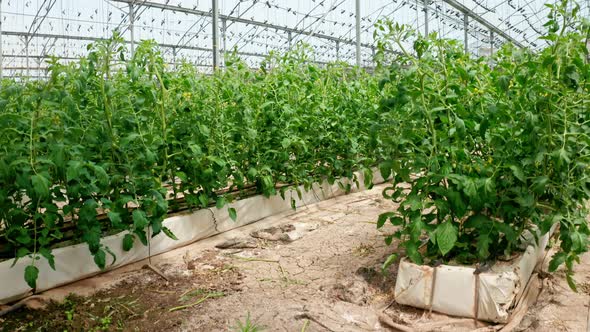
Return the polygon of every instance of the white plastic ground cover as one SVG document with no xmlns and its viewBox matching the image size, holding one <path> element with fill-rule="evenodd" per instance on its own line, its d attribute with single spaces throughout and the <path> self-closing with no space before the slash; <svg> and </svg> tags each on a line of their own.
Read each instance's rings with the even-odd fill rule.
<svg viewBox="0 0 590 332">
<path fill-rule="evenodd" d="M 150 240 L 151 255 L 160 254 L 210 236 L 236 228 L 291 209 L 291 197 L 295 199 L 297 208 L 345 194 L 336 181 L 332 186 L 325 180 L 322 184 L 314 184 L 313 189 L 307 192 L 301 187 L 302 196 L 300 200 L 294 188 L 287 189 L 284 201 L 278 194 L 269 198 L 259 195 L 236 201 L 228 205 L 236 209 L 238 218 L 235 222 L 230 218 L 226 206 L 222 209 L 213 208 L 196 210 L 192 213 L 185 213 L 172 216 L 164 220 L 163 224 L 173 232 L 179 240 L 174 240 L 161 233 Z M 39 269 L 39 277 L 37 283 L 37 292 L 46 290 L 82 279 L 147 258 L 150 253 L 147 246 L 142 245 L 137 238 L 132 250 L 125 252 L 122 247 L 122 240 L 127 232 L 122 232 L 102 239 L 101 244 L 107 247 L 116 255 L 116 261 L 107 253 L 107 268 L 102 271 L 95 264 L 86 244 L 80 244 L 54 249 L 55 263 L 55 271 L 50 267 L 45 259 L 37 260 L 36 265 Z M 12 268 L 13 260 L 0 262 L 0 304 L 13 302 L 30 294 L 31 289 L 24 280 L 24 268 L 31 264 L 31 258 L 21 258 Z M 356 173 L 360 187 L 346 178 L 339 181 L 345 185 L 350 183 L 352 192 L 365 190 L 363 173 Z M 374 170 L 373 183 L 378 184 L 384 181 L 379 172 Z"/>
<path fill-rule="evenodd" d="M 521 255 L 509 262 L 497 262 L 488 271 L 482 272 L 477 276 L 474 267 L 441 265 L 436 268 L 412 263 L 404 258 L 400 262 L 395 289 L 395 299 L 398 303 L 415 307 L 432 310 L 437 312 L 454 316 L 473 318 L 498 323 L 505 323 L 509 320 L 511 311 L 520 298 L 536 265 L 544 258 L 545 249 L 552 231 L 539 238 L 539 247 L 533 239 Z M 476 293 L 476 282 L 479 289 Z"/>
</svg>

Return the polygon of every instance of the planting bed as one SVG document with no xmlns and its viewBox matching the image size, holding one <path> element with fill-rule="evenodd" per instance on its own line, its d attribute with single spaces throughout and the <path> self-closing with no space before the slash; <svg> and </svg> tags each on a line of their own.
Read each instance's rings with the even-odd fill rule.
<svg viewBox="0 0 590 332">
<path fill-rule="evenodd" d="M 79 282 L 42 293 L 37 305 L 47 303 L 46 299 L 57 299 L 63 302 L 50 304 L 42 311 L 22 309 L 0 318 L 0 329 L 8 331 L 21 330 L 89 330 L 93 328 L 108 330 L 147 331 L 233 331 L 250 316 L 250 322 L 268 331 L 389 331 L 388 322 L 408 330 L 466 331 L 475 329 L 474 320 L 454 318 L 392 303 L 398 265 L 392 265 L 387 275 L 381 275 L 381 264 L 397 245 L 388 248 L 382 240 L 385 234 L 393 230 L 391 225 L 376 231 L 374 222 L 383 210 L 397 208 L 395 204 L 380 197 L 385 185 L 377 185 L 374 189 L 339 197 L 283 213 L 154 257 L 151 262 L 169 278 L 169 283 L 150 270 L 141 269 L 145 261 L 140 262 Z M 584 255 L 576 276 L 581 293 L 572 293 L 560 274 L 549 276 L 541 273 L 543 288 L 537 305 L 531 308 L 516 330 L 523 331 L 584 331 L 586 327 L 588 294 L 590 287 L 590 259 Z M 479 324 L 480 331 L 499 330 L 503 325 Z M 64 302 L 69 293 L 78 294 Z"/>
</svg>

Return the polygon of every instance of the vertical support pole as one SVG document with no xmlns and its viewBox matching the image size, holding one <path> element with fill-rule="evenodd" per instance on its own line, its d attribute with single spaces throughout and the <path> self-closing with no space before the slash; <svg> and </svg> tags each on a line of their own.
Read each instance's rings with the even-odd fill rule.
<svg viewBox="0 0 590 332">
<path fill-rule="evenodd" d="M 338 39 L 336 42 L 336 58 L 339 62 L 340 58 L 340 42 Z"/>
<path fill-rule="evenodd" d="M 355 2 L 356 22 L 356 65 L 359 66 L 361 65 L 361 40 L 360 34 L 361 36 L 360 25 L 361 20 L 360 5 L 360 0 L 356 0 Z"/>
<path fill-rule="evenodd" d="M 172 49 L 173 59 L 173 64 L 175 70 L 177 68 L 176 61 L 177 51 L 176 47 L 173 47 Z"/>
<path fill-rule="evenodd" d="M 290 51 L 292 47 L 292 32 L 290 31 L 288 31 L 288 45 Z"/>
<path fill-rule="evenodd" d="M 219 15 L 218 0 L 212 0 L 212 38 L 213 66 L 214 71 L 219 67 L 219 34 L 218 36 L 219 30 Z"/>
<path fill-rule="evenodd" d="M 494 52 L 494 33 L 491 29 L 489 32 L 490 36 L 490 56 L 492 56 Z"/>
<path fill-rule="evenodd" d="M 2 30 L 3 32 L 2 25 L 2 0 L 0 0 L 0 80 L 4 79 L 3 78 L 3 54 L 2 35 Z"/>
<path fill-rule="evenodd" d="M 134 55 L 134 50 L 135 46 L 134 39 L 134 25 L 135 15 L 134 8 L 132 3 L 129 3 L 129 22 L 130 40 L 130 44 L 131 56 L 133 59 Z"/>
<path fill-rule="evenodd" d="M 424 26 L 425 36 L 428 36 L 429 32 L 429 15 L 428 4 L 428 0 L 424 0 L 424 17 L 425 21 Z"/>
<path fill-rule="evenodd" d="M 226 19 L 222 19 L 222 28 L 221 32 L 222 36 L 222 41 L 223 59 L 223 63 L 224 67 L 225 67 L 227 52 L 226 33 L 227 25 L 227 21 Z"/>
<path fill-rule="evenodd" d="M 468 17 L 467 13 L 464 13 L 464 40 L 465 54 L 468 54 L 469 50 L 468 49 L 468 26 L 469 20 L 468 22 Z"/>
<path fill-rule="evenodd" d="M 28 81 L 30 75 L 29 64 L 29 44 L 30 40 L 28 36 L 26 36 L 24 37 L 25 43 L 25 54 L 26 72 L 26 77 Z"/>
</svg>

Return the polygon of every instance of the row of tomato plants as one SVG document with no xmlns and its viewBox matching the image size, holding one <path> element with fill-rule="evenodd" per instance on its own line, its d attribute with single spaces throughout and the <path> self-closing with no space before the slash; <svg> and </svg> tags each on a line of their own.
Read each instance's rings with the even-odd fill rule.
<svg viewBox="0 0 590 332">
<path fill-rule="evenodd" d="M 542 38 L 548 45 L 540 50 L 521 49 L 507 44 L 491 58 L 477 58 L 465 54 L 462 45 L 454 41 L 438 39 L 435 33 L 427 37 L 416 36 L 406 27 L 383 21 L 379 26 L 381 55 L 384 77 L 380 84 L 385 97 L 380 120 L 381 130 L 388 131 L 391 139 L 383 145 L 387 159 L 382 163 L 383 175 L 394 174 L 392 185 L 383 192 L 385 196 L 400 204 L 400 209 L 380 215 L 378 226 L 390 223 L 399 227 L 386 240 L 401 239 L 400 247 L 410 260 L 418 264 L 460 263 L 490 265 L 499 259 L 510 259 L 521 250 L 527 239 L 526 234 L 545 234 L 555 227 L 559 248 L 550 261 L 549 270 L 554 271 L 563 264 L 569 286 L 575 290 L 574 265 L 587 250 L 589 234 L 587 201 L 590 196 L 590 69 L 589 59 L 590 21 L 580 14 L 580 7 L 573 1 L 564 0 L 548 5 L 550 11 Z M 383 51 L 393 47 L 401 49 L 403 54 L 390 60 Z M 403 49 L 408 41 L 413 41 L 413 50 Z M 386 265 L 395 260 L 395 253 L 387 260 Z"/>
<path fill-rule="evenodd" d="M 578 16 L 579 7 L 566 0 L 550 6 L 545 49 L 533 51 L 506 45 L 491 58 L 477 58 L 466 54 L 456 41 L 440 39 L 434 34 L 419 37 L 406 27 L 384 21 L 376 26 L 378 72 L 371 74 L 345 64 L 315 65 L 304 46 L 284 55 L 271 55 L 254 71 L 234 56 L 228 59 L 226 68 L 211 75 L 200 74 L 190 63 L 169 69 L 154 42 L 143 42 L 129 60 L 119 37 L 89 46 L 89 55 L 76 64 L 62 65 L 53 61 L 48 81 L 18 82 L 4 80 L 0 94 L 0 152 L 0 231 L 15 260 L 29 255 L 35 259 L 25 270 L 25 279 L 33 289 L 39 272 L 35 262 L 43 257 L 53 266 L 52 246 L 63 237 L 63 224 L 73 224 L 76 240 L 87 243 L 97 265 L 104 269 L 109 249 L 99 242 L 105 232 L 127 232 L 122 245 L 129 251 L 136 237 L 148 244 L 148 226 L 153 236 L 162 232 L 175 238 L 161 223 L 169 211 L 176 209 L 174 197 L 181 193 L 189 207 L 223 206 L 234 197 L 228 193 L 252 189 L 267 196 L 277 194 L 277 184 L 311 185 L 324 179 L 353 178 L 353 171 L 363 171 L 371 181 L 370 167 L 378 164 L 382 174 L 393 179 L 383 195 L 400 204 L 400 208 L 379 216 L 378 228 L 388 222 L 399 227 L 385 239 L 389 244 L 397 237 L 407 257 L 420 265 L 447 262 L 488 264 L 498 259 L 508 259 L 521 249 L 527 231 L 546 233 L 557 223 L 560 248 L 550 263 L 551 271 L 565 263 L 567 280 L 574 289 L 573 265 L 587 249 L 589 230 L 586 220 L 590 183 L 590 68 L 586 43 L 590 35 L 589 20 Z M 107 215 L 106 223 L 96 218 L 100 210 Z M 401 49 L 401 55 L 391 56 L 390 49 Z M 230 217 L 237 218 L 235 210 L 229 209 Z M 385 267 L 398 256 L 391 255 Z M 413 42 L 413 50 L 404 47 Z"/>
<path fill-rule="evenodd" d="M 125 250 L 130 250 L 136 237 L 145 245 L 149 242 L 147 228 L 153 237 L 162 232 L 171 237 L 176 238 L 162 223 L 168 212 L 176 208 L 174 198 L 181 194 L 189 208 L 208 207 L 211 203 L 222 209 L 233 196 L 228 194 L 255 186 L 257 191 L 267 196 L 277 194 L 276 184 L 310 185 L 323 179 L 352 178 L 356 169 L 370 173 L 369 167 L 377 162 L 369 150 L 374 143 L 370 138 L 371 121 L 367 121 L 376 110 L 378 91 L 375 79 L 362 71 L 340 63 L 321 67 L 310 62 L 308 50 L 301 46 L 286 55 L 270 55 L 256 71 L 235 57 L 228 58 L 225 69 L 209 75 L 199 73 L 193 65 L 185 63 L 173 68 L 167 66 L 154 42 L 146 41 L 138 46 L 132 59 L 126 59 L 122 39 L 116 37 L 91 45 L 87 56 L 75 64 L 63 65 L 53 60 L 49 70 L 49 80 L 27 82 L 3 81 L 0 93 L 0 123 L 5 130 L 0 132 L 0 211 L 2 242 L 14 261 L 25 256 L 33 257 L 32 264 L 25 269 L 25 280 L 34 289 L 39 272 L 37 261 L 43 258 L 54 268 L 52 249 L 64 236 L 64 224 L 73 226 L 74 240 L 87 243 L 97 265 L 104 269 L 110 250 L 101 244 L 101 238 L 108 232 L 127 232 L 122 245 Z M 97 218 L 101 211 L 107 215 L 106 222 Z M 233 220 L 237 217 L 234 209 L 228 208 Z"/>
</svg>

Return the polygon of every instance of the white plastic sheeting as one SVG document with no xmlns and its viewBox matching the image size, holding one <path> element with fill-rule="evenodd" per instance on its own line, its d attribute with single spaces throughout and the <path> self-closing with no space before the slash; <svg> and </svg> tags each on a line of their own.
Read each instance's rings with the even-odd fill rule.
<svg viewBox="0 0 590 332">
<path fill-rule="evenodd" d="M 164 225 L 174 233 L 178 240 L 174 240 L 163 234 L 159 234 L 150 240 L 150 247 L 143 246 L 137 237 L 132 250 L 125 252 L 122 247 L 123 238 L 127 231 L 103 238 L 101 243 L 116 255 L 116 261 L 107 253 L 107 268 L 101 271 L 95 264 L 86 244 L 80 244 L 54 249 L 55 263 L 55 271 L 50 267 L 45 259 L 41 259 L 36 262 L 39 272 L 36 291 L 39 292 L 82 279 L 147 258 L 149 254 L 156 255 L 191 243 L 262 219 L 291 209 L 291 197 L 295 198 L 297 207 L 318 202 L 345 194 L 336 181 L 332 186 L 325 181 L 321 184 L 313 184 L 313 190 L 307 191 L 300 187 L 303 196 L 300 200 L 294 188 L 287 189 L 284 200 L 278 195 L 269 198 L 259 195 L 236 201 L 221 209 L 212 208 L 196 210 L 192 213 L 177 214 L 164 220 Z M 20 258 L 12 268 L 13 260 L 0 262 L 0 304 L 15 301 L 30 294 L 31 289 L 24 280 L 24 268 L 31 264 L 31 257 Z M 339 181 L 344 184 L 351 183 L 352 192 L 366 189 L 363 184 L 364 180 L 362 173 L 356 173 L 360 188 L 346 178 Z M 228 216 L 227 207 L 236 208 L 238 218 L 235 222 Z M 379 172 L 375 169 L 373 180 L 375 184 L 385 182 Z"/>
<path fill-rule="evenodd" d="M 509 320 L 512 309 L 520 299 L 536 265 L 543 259 L 546 246 L 552 231 L 539 238 L 539 246 L 533 240 L 521 255 L 509 262 L 497 262 L 487 271 L 475 274 L 476 268 L 467 266 L 459 266 L 441 265 L 435 268 L 423 265 L 417 265 L 405 259 L 400 262 L 395 289 L 395 298 L 398 303 L 415 307 L 431 310 L 448 315 L 464 317 L 499 323 L 505 323 Z"/>
</svg>

